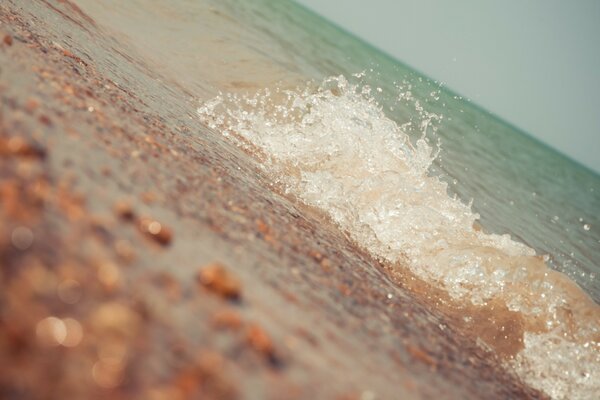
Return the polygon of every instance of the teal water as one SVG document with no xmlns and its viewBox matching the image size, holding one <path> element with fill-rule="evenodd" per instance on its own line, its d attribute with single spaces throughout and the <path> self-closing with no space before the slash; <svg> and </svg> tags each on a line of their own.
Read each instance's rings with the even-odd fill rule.
<svg viewBox="0 0 600 400">
<path fill-rule="evenodd" d="M 229 3 L 229 12 L 255 24 L 260 33 L 277 40 L 277 55 L 303 73 L 318 79 L 334 75 L 350 76 L 354 73 L 367 71 L 364 82 L 383 91 L 373 93 L 378 102 L 387 107 L 386 114 L 400 124 L 417 119 L 413 101 L 419 100 L 427 111 L 443 116 L 435 135 L 429 135 L 432 142 L 440 141 L 440 154 L 432 171 L 450 184 L 449 190 L 466 201 L 473 200 L 473 210 L 479 214 L 484 228 L 499 234 L 507 233 L 536 250 L 539 254 L 548 255 L 550 265 L 578 282 L 596 301 L 600 301 L 600 176 L 470 102 L 410 68 L 331 24 L 301 6 L 290 7 L 286 2 L 258 2 Z M 398 86 L 405 90 L 410 85 L 413 98 L 402 107 L 397 106 Z M 422 134 L 417 125 L 407 131 L 415 138 Z"/>
<path fill-rule="evenodd" d="M 234 140 L 241 138 L 272 160 L 263 164 L 266 172 L 291 195 L 326 212 L 353 240 L 376 256 L 438 284 L 456 298 L 479 306 L 493 296 L 501 298 L 508 309 L 523 314 L 532 326 L 544 320 L 544 333 L 531 329 L 524 338 L 524 350 L 507 362 L 526 382 L 556 398 L 593 398 L 600 388 L 600 335 L 598 306 L 556 276 L 547 272 L 544 264 L 569 276 L 596 302 L 600 301 L 600 177 L 452 92 L 296 4 L 286 1 L 202 1 L 182 0 L 171 2 L 132 0 L 128 2 L 80 0 L 81 8 L 110 31 L 119 33 L 166 81 L 183 89 L 200 108 L 198 127 L 213 129 Z M 483 233 L 471 225 L 482 226 Z"/>
</svg>

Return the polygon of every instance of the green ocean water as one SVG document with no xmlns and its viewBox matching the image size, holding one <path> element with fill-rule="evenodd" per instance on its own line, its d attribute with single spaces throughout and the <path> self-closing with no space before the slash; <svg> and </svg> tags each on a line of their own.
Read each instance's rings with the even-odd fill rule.
<svg viewBox="0 0 600 400">
<path fill-rule="evenodd" d="M 288 2 L 255 1 L 226 3 L 232 15 L 256 25 L 257 39 L 272 42 L 274 59 L 294 70 L 317 79 L 333 75 L 349 75 L 366 70 L 363 82 L 382 91 L 373 90 L 373 94 L 386 109 L 386 114 L 401 125 L 417 119 L 414 100 L 418 100 L 426 111 L 442 116 L 435 135 L 430 134 L 431 143 L 439 143 L 440 153 L 431 172 L 448 182 L 450 194 L 455 193 L 465 201 L 473 200 L 472 209 L 480 215 L 483 228 L 498 234 L 506 233 L 535 249 L 539 255 L 547 255 L 549 264 L 578 282 L 597 302 L 600 298 L 600 176 L 446 88 L 440 83 L 420 74 L 299 5 L 291 6 Z M 398 88 L 405 90 L 410 86 L 414 99 L 410 101 L 398 102 Z M 416 137 L 422 135 L 419 127 L 415 125 L 407 131 Z"/>
</svg>

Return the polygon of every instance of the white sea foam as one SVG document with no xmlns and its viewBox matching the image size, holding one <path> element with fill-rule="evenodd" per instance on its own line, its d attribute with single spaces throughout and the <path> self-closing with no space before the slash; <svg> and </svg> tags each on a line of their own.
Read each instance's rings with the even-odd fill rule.
<svg viewBox="0 0 600 400">
<path fill-rule="evenodd" d="M 573 398 L 590 399 L 600 391 L 600 308 L 573 283 L 556 272 L 549 270 L 533 249 L 513 240 L 510 236 L 485 233 L 475 228 L 478 215 L 459 199 L 448 196 L 446 183 L 428 173 L 436 152 L 424 136 L 413 142 L 399 125 L 385 115 L 366 87 L 349 83 L 344 77 L 335 77 L 302 90 L 265 90 L 252 96 L 224 95 L 202 105 L 197 111 L 204 123 L 218 130 L 260 158 L 268 174 L 288 192 L 307 204 L 322 209 L 361 246 L 377 257 L 401 268 L 406 268 L 423 280 L 445 291 L 455 301 L 482 307 L 498 301 L 510 311 L 523 316 L 524 347 L 507 362 L 526 382 L 556 398 Z M 424 132 L 438 116 L 422 112 Z"/>
</svg>

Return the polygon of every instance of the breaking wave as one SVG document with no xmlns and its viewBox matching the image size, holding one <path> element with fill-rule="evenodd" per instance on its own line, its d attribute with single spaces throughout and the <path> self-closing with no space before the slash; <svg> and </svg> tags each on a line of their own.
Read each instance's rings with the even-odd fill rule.
<svg viewBox="0 0 600 400">
<path fill-rule="evenodd" d="M 600 393 L 600 307 L 566 276 L 547 267 L 545 257 L 507 235 L 488 234 L 479 228 L 478 217 L 460 198 L 448 196 L 447 185 L 428 171 L 437 154 L 424 133 L 442 116 L 421 112 L 423 136 L 414 140 L 394 121 L 387 117 L 367 86 L 351 83 L 342 76 L 326 79 L 321 85 L 309 84 L 303 89 L 265 89 L 253 95 L 224 94 L 200 106 L 198 114 L 205 125 L 218 130 L 256 157 L 273 181 L 306 204 L 321 209 L 360 246 L 398 270 L 404 270 L 445 294 L 454 311 L 459 310 L 462 326 L 477 337 L 484 346 L 495 350 L 509 367 L 527 383 L 555 398 L 590 399 Z"/>
</svg>

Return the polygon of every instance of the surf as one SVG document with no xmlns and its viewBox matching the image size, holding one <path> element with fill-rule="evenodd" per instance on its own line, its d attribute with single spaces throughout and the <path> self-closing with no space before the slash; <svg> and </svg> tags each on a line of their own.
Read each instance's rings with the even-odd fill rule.
<svg viewBox="0 0 600 400">
<path fill-rule="evenodd" d="M 441 308 L 484 347 L 491 349 L 502 359 L 505 366 L 518 374 L 525 382 L 555 398 L 591 399 L 600 389 L 600 307 L 570 279 L 547 266 L 547 257 L 506 234 L 500 235 L 481 229 L 478 215 L 460 198 L 448 195 L 448 184 L 430 172 L 439 147 L 429 133 L 444 116 L 422 111 L 417 125 L 423 133 L 417 139 L 408 135 L 403 125 L 388 117 L 368 86 L 341 76 L 297 88 L 273 87 L 250 94 L 226 93 L 201 104 L 197 111 L 202 124 L 221 133 L 256 158 L 276 187 L 305 204 L 320 209 L 359 246 L 400 274 L 409 274 L 440 293 L 432 306 Z M 398 98 L 407 99 L 406 93 L 398 93 Z"/>
</svg>

